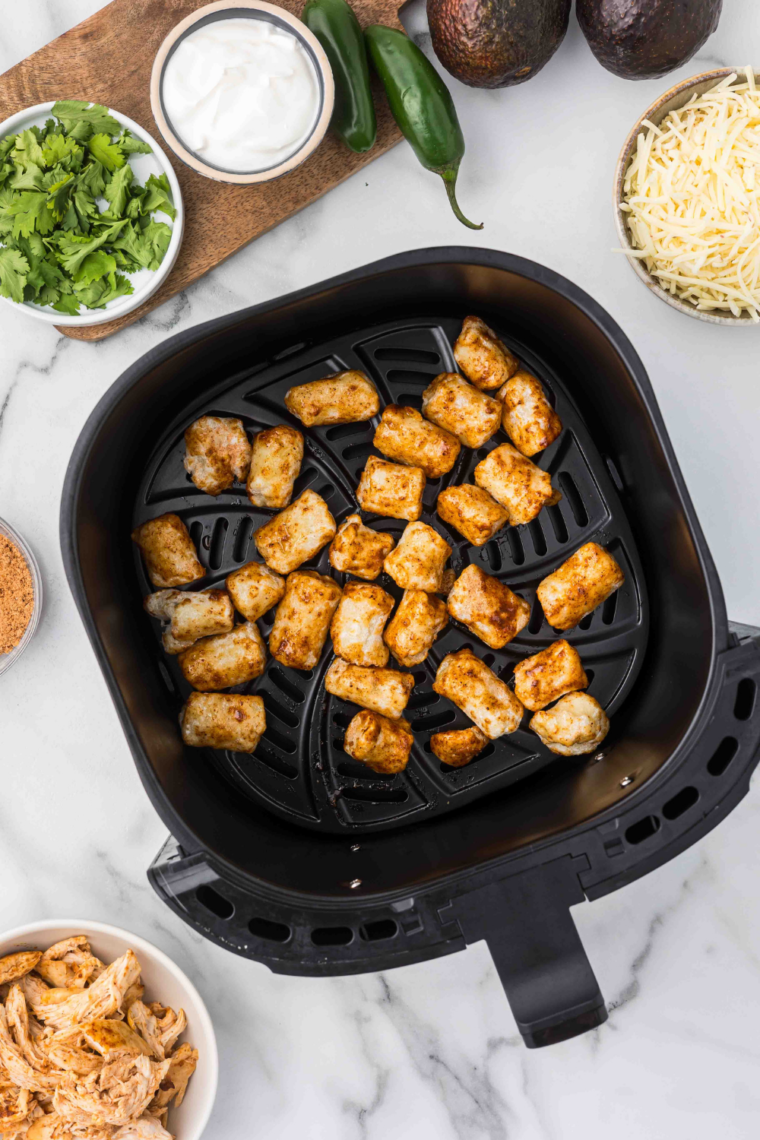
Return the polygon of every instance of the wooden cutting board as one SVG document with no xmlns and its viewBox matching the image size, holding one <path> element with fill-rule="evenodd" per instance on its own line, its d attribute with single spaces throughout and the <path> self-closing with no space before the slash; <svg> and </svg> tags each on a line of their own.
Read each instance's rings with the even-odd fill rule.
<svg viewBox="0 0 760 1140">
<path fill-rule="evenodd" d="M 276 181 L 255 186 L 233 186 L 212 181 L 185 167 L 163 144 L 150 109 L 149 83 L 154 56 L 169 30 L 209 0 L 113 0 L 106 7 L 0 76 L 0 121 L 29 106 L 56 99 L 80 99 L 104 104 L 136 120 L 156 139 L 171 159 L 182 189 L 186 214 L 185 235 L 177 262 L 161 288 L 135 311 L 114 321 L 94 326 L 58 329 L 71 338 L 92 341 L 104 339 L 143 316 L 191 284 L 235 252 L 314 201 L 397 143 L 401 137 L 384 98 L 376 98 L 378 133 L 376 146 L 366 155 L 353 154 L 329 132 L 317 151 L 300 167 Z M 362 26 L 376 22 L 399 27 L 398 13 L 401 0 L 351 0 Z M 278 0 L 281 6 L 299 15 L 306 0 Z"/>
</svg>

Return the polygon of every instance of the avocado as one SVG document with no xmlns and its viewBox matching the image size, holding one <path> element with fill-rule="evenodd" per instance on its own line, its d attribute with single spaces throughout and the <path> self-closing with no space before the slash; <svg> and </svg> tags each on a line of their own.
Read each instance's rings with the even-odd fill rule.
<svg viewBox="0 0 760 1140">
<path fill-rule="evenodd" d="M 647 79 L 661 77 L 687 61 L 698 51 L 717 27 L 722 8 L 722 0 L 577 0 L 576 11 L 581 28 L 597 60 L 608 70 L 618 76 L 629 79 Z"/>
<path fill-rule="evenodd" d="M 568 27 L 571 0 L 427 0 L 427 13 L 434 51 L 445 68 L 460 81 L 473 87 L 496 88 L 518 84 L 530 78 L 546 64 L 562 42 Z"/>
</svg>

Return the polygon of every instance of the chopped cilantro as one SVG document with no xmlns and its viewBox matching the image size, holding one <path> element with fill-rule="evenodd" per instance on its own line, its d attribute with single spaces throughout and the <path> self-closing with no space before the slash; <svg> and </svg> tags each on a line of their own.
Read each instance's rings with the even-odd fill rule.
<svg viewBox="0 0 760 1140">
<path fill-rule="evenodd" d="M 69 99 L 56 103 L 46 124 L 0 139 L 0 294 L 17 302 L 32 301 L 68 315 L 78 315 L 82 308 L 102 308 L 111 300 L 134 292 L 127 275 L 143 268 L 158 269 L 171 241 L 171 226 L 152 217 L 154 213 L 176 217 L 166 174 L 151 175 L 144 186 L 135 179 L 129 156 L 150 153 L 150 147 L 121 126 L 105 107 Z"/>
</svg>

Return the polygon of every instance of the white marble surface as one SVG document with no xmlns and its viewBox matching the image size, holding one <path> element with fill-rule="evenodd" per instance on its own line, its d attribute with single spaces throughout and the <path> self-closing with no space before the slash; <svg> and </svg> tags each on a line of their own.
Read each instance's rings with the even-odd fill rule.
<svg viewBox="0 0 760 1140">
<path fill-rule="evenodd" d="M 198 981 L 218 1030 L 223 1080 L 207 1140 L 389 1140 L 574 1140 L 578 1138 L 748 1140 L 760 1122 L 758 1015 L 760 1011 L 760 889 L 755 872 L 760 809 L 757 789 L 709 839 L 634 886 L 574 913 L 612 1013 L 606 1026 L 583 1038 L 532 1054 L 524 1049 L 484 946 L 446 959 L 377 976 L 328 980 L 280 979 L 197 938 L 157 901 L 144 875 L 165 834 L 143 791 L 65 582 L 58 545 L 58 502 L 65 466 L 78 432 L 97 399 L 128 363 L 173 332 L 400 250 L 436 244 L 473 243 L 526 255 L 572 278 L 602 302 L 630 335 L 649 371 L 686 478 L 721 575 L 732 618 L 760 625 L 758 509 L 758 331 L 713 328 L 682 317 L 649 296 L 617 254 L 610 205 L 612 171 L 619 146 L 633 120 L 667 82 L 625 83 L 600 69 L 574 23 L 558 55 L 540 75 L 518 89 L 480 93 L 452 84 L 468 144 L 459 187 L 464 210 L 487 225 L 481 233 L 466 232 L 450 217 L 441 187 L 403 145 L 136 326 L 100 345 L 74 343 L 3 304 L 0 308 L 0 513 L 23 532 L 41 560 L 47 594 L 43 624 L 21 663 L 2 679 L 0 695 L 0 930 L 45 917 L 80 916 L 121 924 L 157 942 Z M 0 69 L 8 67 L 97 8 L 100 0 L 29 0 L 0 21 Z M 714 65 L 760 63 L 760 7 L 755 0 L 727 0 L 720 30 L 674 80 Z M 405 17 L 414 34 L 424 37 L 424 12 L 413 6 Z"/>
</svg>

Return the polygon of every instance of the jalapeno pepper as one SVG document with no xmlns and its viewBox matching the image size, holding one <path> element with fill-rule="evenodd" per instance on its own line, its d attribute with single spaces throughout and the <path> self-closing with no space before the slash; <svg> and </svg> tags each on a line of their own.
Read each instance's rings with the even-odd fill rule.
<svg viewBox="0 0 760 1140">
<path fill-rule="evenodd" d="M 424 167 L 442 177 L 451 206 L 458 220 L 470 228 L 481 229 L 482 225 L 473 224 L 461 212 L 455 196 L 456 179 L 465 148 L 464 139 L 451 95 L 440 76 L 418 47 L 403 32 L 380 25 L 372 25 L 365 30 L 370 58 L 384 86 L 391 110 L 398 125 Z"/>
<path fill-rule="evenodd" d="M 376 139 L 376 119 L 371 90 L 366 47 L 358 20 L 346 0 L 308 0 L 302 14 L 302 19 L 320 42 L 330 62 L 335 82 L 335 106 L 330 126 L 350 149 L 360 153 L 371 149 Z"/>
</svg>

